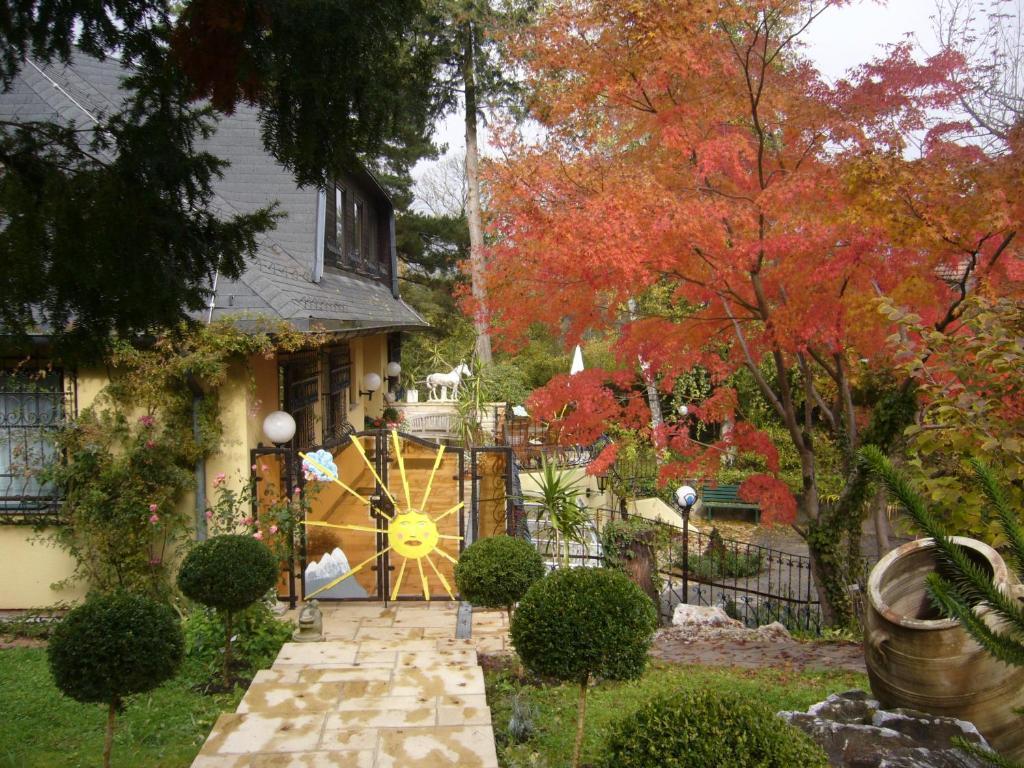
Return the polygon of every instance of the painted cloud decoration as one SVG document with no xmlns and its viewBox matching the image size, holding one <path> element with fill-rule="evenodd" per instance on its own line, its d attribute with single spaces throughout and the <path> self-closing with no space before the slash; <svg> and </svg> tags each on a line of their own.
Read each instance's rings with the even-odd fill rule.
<svg viewBox="0 0 1024 768">
<path fill-rule="evenodd" d="M 308 454 L 308 458 L 304 459 L 302 465 L 302 470 L 307 481 L 315 480 L 322 481 L 332 481 L 336 479 L 338 475 L 338 470 L 331 453 L 324 449 L 320 449 L 312 453 Z M 316 467 L 310 460 L 317 465 Z"/>
</svg>

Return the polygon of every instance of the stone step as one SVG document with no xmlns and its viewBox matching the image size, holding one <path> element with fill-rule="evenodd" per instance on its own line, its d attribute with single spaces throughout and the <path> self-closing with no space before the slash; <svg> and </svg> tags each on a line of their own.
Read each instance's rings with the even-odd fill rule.
<svg viewBox="0 0 1024 768">
<path fill-rule="evenodd" d="M 314 683 L 269 681 L 253 681 L 236 710 L 240 713 L 255 712 L 277 715 L 300 713 L 363 710 L 391 710 L 401 708 L 417 709 L 425 707 L 447 711 L 453 708 L 468 708 L 479 710 L 487 708 L 485 697 L 479 694 L 465 695 L 448 694 L 437 696 L 415 695 L 389 695 L 390 681 L 347 681 Z"/>
<path fill-rule="evenodd" d="M 460 665 L 446 666 L 442 665 L 418 667 L 410 666 L 391 667 L 364 665 L 306 666 L 295 665 L 262 670 L 254 678 L 253 683 L 302 684 L 351 682 L 364 684 L 362 695 L 370 696 L 383 695 L 433 696 L 454 695 L 475 695 L 484 693 L 483 673 L 480 667 Z"/>
</svg>

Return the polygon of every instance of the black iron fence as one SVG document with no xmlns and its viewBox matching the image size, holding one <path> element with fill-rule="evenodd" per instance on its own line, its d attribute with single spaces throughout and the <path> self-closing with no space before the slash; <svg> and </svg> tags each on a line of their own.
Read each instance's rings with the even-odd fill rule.
<svg viewBox="0 0 1024 768">
<path fill-rule="evenodd" d="M 677 605 L 721 606 L 727 614 L 751 627 L 779 621 L 789 629 L 818 634 L 822 630 L 821 610 L 811 573 L 809 556 L 796 551 L 789 551 L 723 538 L 716 531 L 706 532 L 665 522 L 647 520 L 642 526 L 650 531 L 643 538 L 652 562 L 650 569 L 655 578 L 662 621 L 670 622 Z M 597 567 L 606 563 L 606 548 L 613 545 L 606 529 L 612 521 L 641 518 L 606 509 L 595 510 L 591 540 L 571 548 L 570 565 L 574 567 Z M 535 542 L 543 552 L 550 549 L 550 542 L 546 539 Z M 629 557 L 637 557 L 635 546 Z"/>
</svg>

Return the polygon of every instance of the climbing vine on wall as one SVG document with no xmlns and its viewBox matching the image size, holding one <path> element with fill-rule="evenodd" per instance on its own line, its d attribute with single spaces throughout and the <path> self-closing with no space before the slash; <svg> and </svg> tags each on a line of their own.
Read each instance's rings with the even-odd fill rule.
<svg viewBox="0 0 1024 768">
<path fill-rule="evenodd" d="M 47 479 L 57 484 L 62 493 L 61 525 L 46 531 L 56 544 L 71 554 L 77 566 L 72 580 L 84 579 L 91 591 L 105 592 L 124 589 L 166 599 L 172 597 L 174 561 L 191 537 L 192 515 L 179 505 L 185 493 L 194 486 L 194 463 L 216 452 L 221 445 L 220 389 L 228 380 L 230 366 L 260 355 L 272 358 L 277 353 L 322 345 L 326 336 L 299 333 L 284 323 L 268 324 L 257 330 L 242 330 L 234 321 L 224 321 L 208 325 L 178 327 L 144 345 L 115 341 L 106 360 L 109 382 L 93 402 L 57 433 L 56 443 L 66 461 L 46 469 Z M 198 430 L 194 430 L 193 415 L 198 415 Z"/>
</svg>

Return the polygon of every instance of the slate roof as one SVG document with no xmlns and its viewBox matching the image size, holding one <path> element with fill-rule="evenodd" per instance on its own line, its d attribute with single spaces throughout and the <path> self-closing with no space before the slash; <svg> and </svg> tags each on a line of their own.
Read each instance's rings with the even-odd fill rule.
<svg viewBox="0 0 1024 768">
<path fill-rule="evenodd" d="M 297 186 L 292 175 L 263 149 L 256 109 L 240 104 L 235 114 L 221 118 L 215 133 L 202 147 L 230 163 L 221 179 L 214 182 L 213 209 L 225 215 L 250 212 L 276 201 L 282 217 L 275 228 L 261 237 L 257 254 L 237 281 L 217 278 L 213 306 L 200 314 L 204 320 L 234 316 L 244 323 L 260 324 L 260 318 L 285 319 L 301 332 L 316 327 L 348 334 L 427 327 L 422 317 L 383 283 L 357 275 L 327 269 L 318 283 L 311 282 L 317 243 L 317 189 Z M 79 53 L 69 65 L 28 60 L 6 93 L 0 93 L 0 119 L 14 121 L 63 121 L 86 127 L 105 114 L 119 109 L 124 96 L 120 81 L 128 72 L 113 58 L 101 61 Z"/>
</svg>

